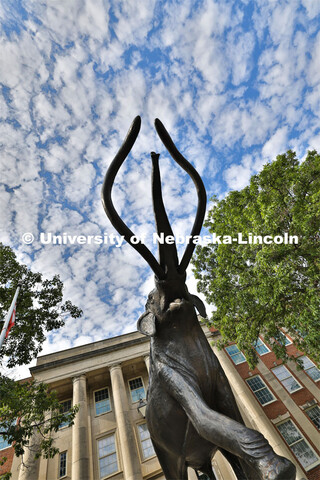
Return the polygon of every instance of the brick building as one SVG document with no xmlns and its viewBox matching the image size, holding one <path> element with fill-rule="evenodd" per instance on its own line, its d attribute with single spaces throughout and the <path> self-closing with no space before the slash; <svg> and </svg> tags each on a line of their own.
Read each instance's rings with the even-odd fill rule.
<svg viewBox="0 0 320 480">
<path fill-rule="evenodd" d="M 1 475 L 7 472 L 10 472 L 12 465 L 14 455 L 14 451 L 13 449 L 4 438 L 0 435 L 0 460 L 5 457 L 7 459 L 4 465 L 0 465 L 0 477 L 1 479 Z"/>
<path fill-rule="evenodd" d="M 62 426 L 54 437 L 61 453 L 52 459 L 42 459 L 35 461 L 26 453 L 24 461 L 30 468 L 21 468 L 20 459 L 13 456 L 12 448 L 0 441 L 1 457 L 5 455 L 9 458 L 4 467 L 12 471 L 12 480 L 56 480 L 60 479 L 83 480 L 165 480 L 151 444 L 142 409 L 138 410 L 140 398 L 145 397 L 148 380 L 149 357 L 149 340 L 137 332 L 39 357 L 36 366 L 31 369 L 32 377 L 39 381 L 44 381 L 56 390 L 64 408 L 68 409 L 72 404 L 80 404 L 80 410 L 72 427 Z M 297 467 L 297 480 L 320 480 L 319 423 L 319 385 L 320 372 L 310 360 L 304 357 L 304 370 L 297 371 L 294 365 L 282 366 L 268 345 L 261 338 L 256 347 L 259 355 L 259 363 L 255 371 L 250 371 L 244 356 L 234 344 L 221 351 L 213 347 L 229 379 L 242 414 L 248 426 L 262 432 L 277 452 L 291 459 Z M 218 454 L 213 458 L 213 467 L 218 480 L 234 480 L 235 476 L 222 455 Z M 296 355 L 303 355 L 296 350 L 289 337 L 284 336 L 288 350 Z M 203 327 L 210 342 L 218 334 Z M 189 470 L 189 479 L 196 479 L 196 473 Z"/>
<path fill-rule="evenodd" d="M 295 362 L 291 361 L 286 365 L 282 365 L 282 361 L 277 359 L 270 345 L 266 344 L 261 336 L 255 347 L 259 357 L 258 365 L 254 370 L 250 370 L 244 355 L 235 344 L 227 346 L 222 352 L 214 349 L 227 375 L 235 393 L 239 405 L 243 407 L 242 412 L 253 427 L 265 434 L 266 428 L 270 434 L 280 436 L 290 450 L 291 456 L 287 455 L 297 466 L 299 478 L 314 480 L 320 480 L 320 413 L 319 400 L 320 370 L 309 358 L 298 351 L 289 335 L 280 332 L 289 354 L 300 358 L 304 368 L 298 371 Z M 218 332 L 212 331 L 213 335 L 218 335 Z"/>
</svg>

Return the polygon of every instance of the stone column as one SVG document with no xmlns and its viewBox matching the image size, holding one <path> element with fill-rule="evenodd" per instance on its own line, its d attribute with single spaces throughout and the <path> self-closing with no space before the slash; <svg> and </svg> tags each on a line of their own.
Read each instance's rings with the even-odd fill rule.
<svg viewBox="0 0 320 480">
<path fill-rule="evenodd" d="M 150 365 L 150 357 L 149 355 L 145 355 L 144 358 L 145 364 L 149 375 Z"/>
<path fill-rule="evenodd" d="M 249 393 L 245 382 L 232 364 L 230 366 L 230 361 L 227 355 L 223 350 L 219 350 L 217 347 L 213 347 L 214 352 L 218 358 L 221 365 L 226 374 L 238 404 L 240 411 L 245 411 L 246 413 L 244 420 L 250 419 L 250 423 L 249 427 L 257 430 L 263 434 L 277 454 L 287 458 L 293 462 L 297 469 L 296 480 L 305 480 L 305 476 L 303 471 L 282 438 L 275 430 L 260 404 Z"/>
<path fill-rule="evenodd" d="M 80 409 L 75 418 L 72 428 L 72 478 L 78 480 L 86 480 L 90 479 L 90 469 L 88 427 L 87 395 L 86 386 L 86 376 L 83 374 L 73 378 L 73 405 L 79 405 Z"/>
<path fill-rule="evenodd" d="M 121 448 L 123 471 L 125 480 L 143 480 L 142 476 L 139 457 L 136 444 L 136 441 L 132 425 L 130 419 L 130 415 L 128 399 L 121 367 L 118 363 L 114 365 L 110 366 L 110 372 L 112 389 L 114 406 L 118 432 Z"/>
<path fill-rule="evenodd" d="M 19 473 L 18 480 L 34 480 L 38 478 L 39 466 L 40 459 L 35 459 L 35 454 L 38 449 L 39 443 L 40 445 L 41 438 L 39 438 L 39 434 L 34 431 L 34 433 L 29 441 L 29 446 L 25 448 L 25 452 L 23 456 L 23 463 L 21 463 Z"/>
</svg>

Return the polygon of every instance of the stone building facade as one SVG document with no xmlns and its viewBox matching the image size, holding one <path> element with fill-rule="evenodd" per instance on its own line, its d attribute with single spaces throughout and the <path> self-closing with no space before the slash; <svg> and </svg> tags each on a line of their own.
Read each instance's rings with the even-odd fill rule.
<svg viewBox="0 0 320 480">
<path fill-rule="evenodd" d="M 21 467 L 19 458 L 14 457 L 11 466 L 12 480 L 149 480 L 165 480 L 152 446 L 142 410 L 138 410 L 139 400 L 145 397 L 148 381 L 149 357 L 149 340 L 137 332 L 39 357 L 36 366 L 31 369 L 32 377 L 48 384 L 57 391 L 60 400 L 66 411 L 73 403 L 81 406 L 72 428 L 62 425 L 55 435 L 55 442 L 61 453 L 52 459 L 41 459 L 35 462 L 31 456 L 25 455 L 24 462 L 28 468 Z M 319 395 L 318 382 L 320 371 L 307 362 L 305 371 L 296 371 L 294 365 L 285 366 L 286 370 L 273 370 L 282 365 L 261 338 L 261 344 L 257 346 L 260 360 L 256 370 L 250 371 L 242 353 L 233 344 L 221 351 L 213 347 L 228 377 L 246 424 L 262 432 L 277 452 L 291 459 L 297 467 L 297 480 L 320 480 L 319 423 Z M 218 453 L 213 460 L 213 467 L 218 480 L 234 480 L 235 476 L 222 456 Z M 211 332 L 203 327 L 210 342 L 218 333 Z M 196 472 L 189 470 L 189 480 L 197 480 Z M 295 349 L 292 343 L 288 343 L 287 349 Z M 11 452 L 10 448 L 0 452 Z"/>
</svg>

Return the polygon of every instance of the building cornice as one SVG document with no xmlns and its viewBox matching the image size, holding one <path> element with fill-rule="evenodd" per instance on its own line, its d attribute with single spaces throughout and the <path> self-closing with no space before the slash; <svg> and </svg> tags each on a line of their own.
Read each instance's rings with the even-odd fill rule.
<svg viewBox="0 0 320 480">
<path fill-rule="evenodd" d="M 149 338 L 145 336 L 137 338 L 120 343 L 111 345 L 95 350 L 91 350 L 74 355 L 69 356 L 40 364 L 29 368 L 31 374 L 37 373 L 51 368 L 76 362 L 77 361 L 86 359 L 102 355 L 119 350 L 123 350 L 124 348 L 149 342 Z M 91 346 L 94 344 L 90 344 Z"/>
</svg>

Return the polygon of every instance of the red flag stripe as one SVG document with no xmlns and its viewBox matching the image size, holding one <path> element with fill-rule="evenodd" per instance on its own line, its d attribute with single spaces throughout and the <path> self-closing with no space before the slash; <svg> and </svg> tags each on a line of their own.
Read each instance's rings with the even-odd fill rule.
<svg viewBox="0 0 320 480">
<path fill-rule="evenodd" d="M 14 307 L 14 309 L 11 316 L 7 329 L 6 333 L 5 338 L 7 338 L 12 327 L 14 326 L 15 322 L 15 316 L 16 310 Z"/>
</svg>

